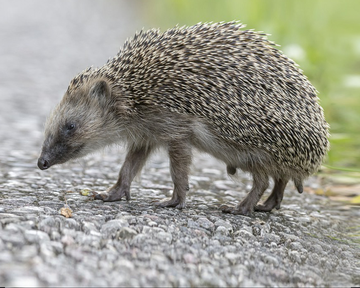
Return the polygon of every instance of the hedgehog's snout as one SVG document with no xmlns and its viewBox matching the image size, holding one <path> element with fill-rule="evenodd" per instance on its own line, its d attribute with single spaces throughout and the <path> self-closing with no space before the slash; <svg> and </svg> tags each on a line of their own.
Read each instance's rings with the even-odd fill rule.
<svg viewBox="0 0 360 288">
<path fill-rule="evenodd" d="M 49 161 L 45 159 L 42 157 L 41 156 L 38 160 L 37 166 L 38 164 L 39 169 L 44 170 L 48 169 L 50 166 L 50 165 Z"/>
</svg>

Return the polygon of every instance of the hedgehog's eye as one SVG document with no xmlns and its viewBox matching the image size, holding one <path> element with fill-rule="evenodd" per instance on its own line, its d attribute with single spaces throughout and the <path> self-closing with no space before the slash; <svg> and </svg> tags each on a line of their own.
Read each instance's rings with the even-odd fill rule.
<svg viewBox="0 0 360 288">
<path fill-rule="evenodd" d="M 71 131 L 71 130 L 75 129 L 75 124 L 71 123 L 66 126 L 67 131 Z"/>
</svg>

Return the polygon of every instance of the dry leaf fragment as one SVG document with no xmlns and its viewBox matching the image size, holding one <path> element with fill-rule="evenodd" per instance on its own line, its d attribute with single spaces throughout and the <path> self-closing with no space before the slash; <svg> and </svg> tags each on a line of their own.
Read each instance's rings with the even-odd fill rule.
<svg viewBox="0 0 360 288">
<path fill-rule="evenodd" d="M 350 203 L 354 204 L 358 204 L 359 206 L 360 202 L 360 195 L 357 195 L 357 196 L 351 199 Z"/>
<path fill-rule="evenodd" d="M 60 209 L 60 214 L 66 217 L 67 218 L 71 218 L 72 216 L 72 210 L 68 207 L 64 207 Z"/>
<path fill-rule="evenodd" d="M 82 189 L 80 192 L 80 194 L 84 196 L 88 196 L 90 194 L 91 190 L 89 189 Z"/>
<path fill-rule="evenodd" d="M 65 199 L 65 205 L 64 207 L 60 209 L 60 214 L 66 217 L 67 218 L 71 218 L 72 216 L 72 211 L 67 203 L 66 197 L 64 197 Z"/>
</svg>

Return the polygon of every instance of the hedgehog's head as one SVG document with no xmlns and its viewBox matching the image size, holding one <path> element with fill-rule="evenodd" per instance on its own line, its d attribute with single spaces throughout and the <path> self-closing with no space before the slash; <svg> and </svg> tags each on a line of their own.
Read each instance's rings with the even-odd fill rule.
<svg viewBox="0 0 360 288">
<path fill-rule="evenodd" d="M 109 84 L 106 80 L 101 78 L 91 79 L 85 79 L 82 83 L 74 82 L 75 78 L 61 101 L 51 114 L 46 123 L 45 128 L 45 139 L 42 147 L 42 151 L 38 161 L 38 167 L 43 170 L 48 168 L 53 165 L 63 163 L 71 159 L 81 157 L 97 149 L 114 142 L 114 133 L 113 128 L 115 127 L 114 120 L 114 109 L 115 105 L 114 101 L 114 97 L 111 97 L 111 89 Z"/>
</svg>

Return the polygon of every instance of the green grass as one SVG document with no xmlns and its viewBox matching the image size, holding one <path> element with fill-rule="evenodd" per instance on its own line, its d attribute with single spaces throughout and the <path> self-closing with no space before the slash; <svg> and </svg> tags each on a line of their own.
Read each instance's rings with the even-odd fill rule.
<svg viewBox="0 0 360 288">
<path fill-rule="evenodd" d="M 326 163 L 330 166 L 360 168 L 360 80 L 352 81 L 349 75 L 360 75 L 360 1 L 350 0 L 337 1 L 329 0 L 242 0 L 148 0 L 142 2 L 143 17 L 149 27 L 159 27 L 164 30 L 177 24 L 182 25 L 190 25 L 200 22 L 211 22 L 239 20 L 250 28 L 270 34 L 269 39 L 281 45 L 280 49 L 294 59 L 317 89 L 327 120 L 331 126 L 331 148 Z"/>
</svg>

